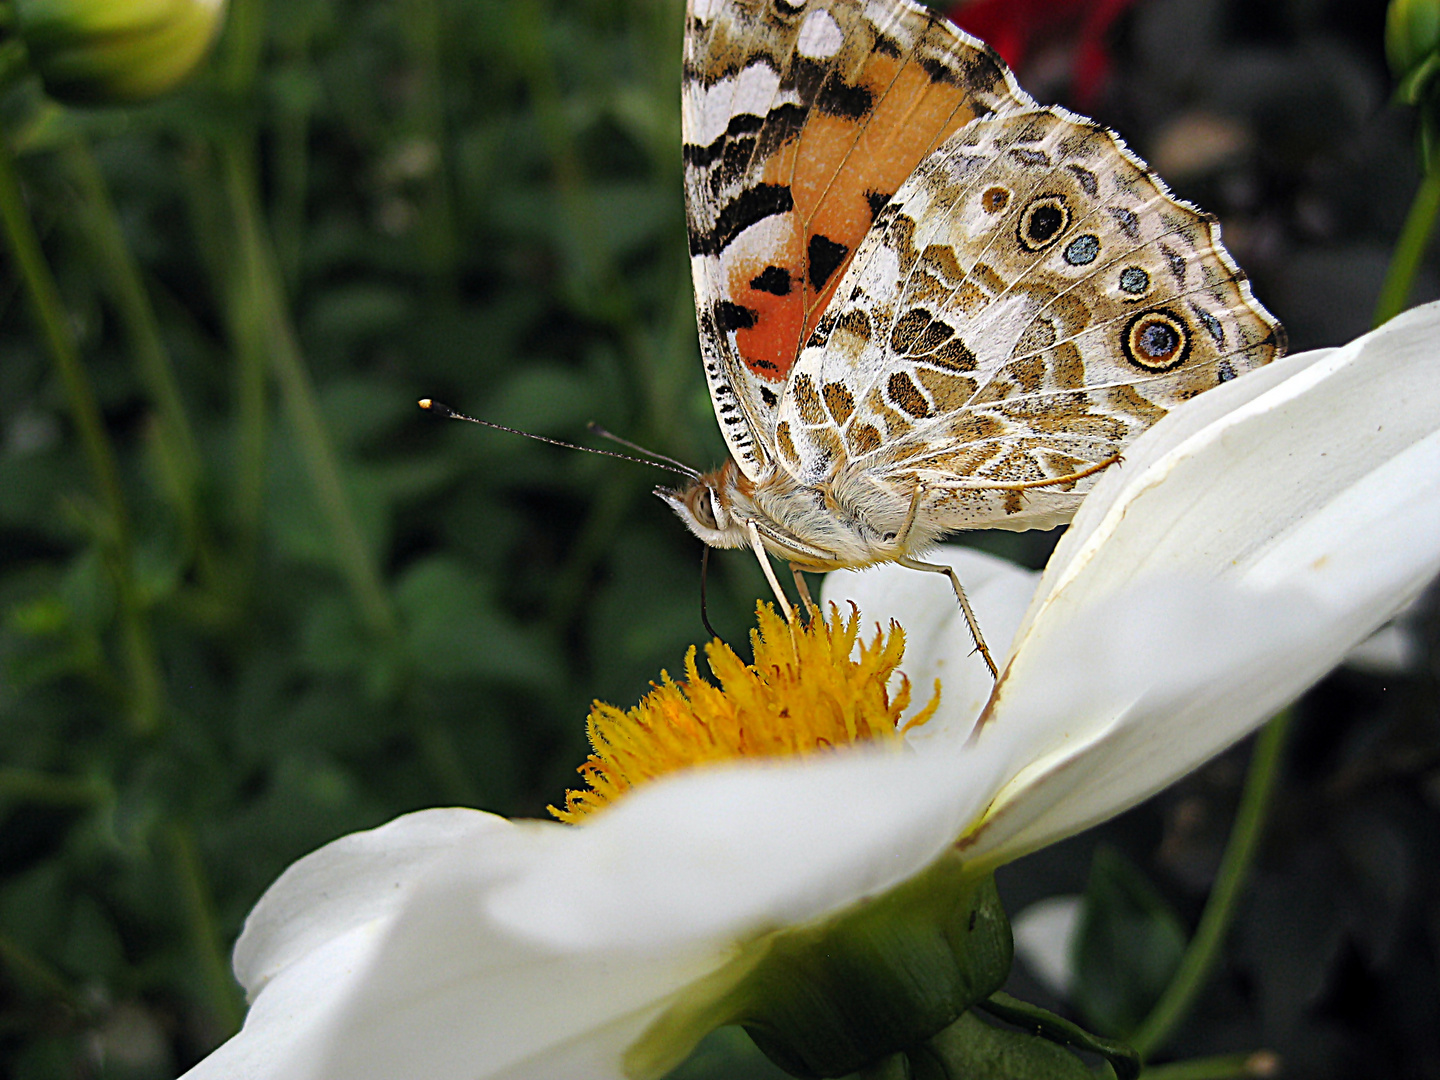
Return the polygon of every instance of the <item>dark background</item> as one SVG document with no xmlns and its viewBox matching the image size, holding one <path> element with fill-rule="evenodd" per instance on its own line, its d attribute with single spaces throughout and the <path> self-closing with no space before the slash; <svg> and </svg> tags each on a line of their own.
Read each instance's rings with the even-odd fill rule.
<svg viewBox="0 0 1440 1080">
<path fill-rule="evenodd" d="M 231 0 L 231 25 L 209 67 L 181 93 L 143 109 L 58 111 L 27 83 L 0 97 L 0 111 L 119 462 L 134 537 L 122 559 L 11 262 L 0 265 L 0 1076 L 168 1078 L 199 1059 L 242 1015 L 226 957 L 246 911 L 286 864 L 337 836 L 437 803 L 537 816 L 562 795 L 585 751 L 583 718 L 593 697 L 629 705 L 703 633 L 698 616 L 699 546 L 649 492 L 662 473 L 422 415 L 417 396 L 551 436 L 584 441 L 587 420 L 704 467 L 723 454 L 699 367 L 679 192 L 679 0 Z M 1340 343 L 1364 331 L 1418 177 L 1410 115 L 1389 105 L 1379 0 L 1134 0 L 1098 37 L 1103 62 L 1075 86 L 1077 29 L 1102 3 L 1015 2 L 1004 9 L 1024 85 L 1043 100 L 1080 105 L 1120 131 L 1181 193 L 1222 217 L 1227 243 L 1299 349 Z M 1440 756 L 1435 605 L 1423 604 L 1407 624 L 1413 660 L 1382 675 L 1343 668 L 1304 698 L 1265 846 L 1215 980 L 1164 1056 L 1273 1049 L 1292 1077 L 1440 1077 Z M 1244 777 L 1243 746 L 1117 821 L 1005 869 L 1000 884 L 1012 914 L 1045 895 L 1092 891 L 1091 937 L 1071 1003 L 1055 1000 L 1018 965 L 1013 990 L 1119 1034 L 1151 1004 L 1206 899 Z M 182 478 L 96 234 L 87 155 L 97 162 L 156 313 L 201 466 Z M 741 641 L 764 583 L 740 551 L 711 560 L 711 620 Z M 721 1033 L 683 1071 L 695 1078 L 769 1075 L 745 1042 Z M 1054 536 L 987 534 L 971 542 L 1039 567 Z M 1416 285 L 1417 302 L 1440 293 L 1433 259 Z"/>
</svg>

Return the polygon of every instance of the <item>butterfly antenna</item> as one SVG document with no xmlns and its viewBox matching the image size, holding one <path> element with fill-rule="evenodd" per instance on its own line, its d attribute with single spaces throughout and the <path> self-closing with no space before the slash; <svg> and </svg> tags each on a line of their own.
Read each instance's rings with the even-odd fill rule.
<svg viewBox="0 0 1440 1080">
<path fill-rule="evenodd" d="M 560 447 L 601 455 L 663 469 L 692 479 L 699 475 L 695 470 L 663 464 L 660 462 L 566 442 L 469 416 L 431 399 L 419 399 L 418 405 L 423 409 L 444 418 L 460 420 L 525 437 Z"/>
<path fill-rule="evenodd" d="M 695 479 L 701 475 L 699 471 L 679 461 L 668 456 L 646 448 L 612 433 L 596 422 L 592 421 L 587 424 L 587 428 L 591 433 L 619 444 L 657 461 L 664 462 L 684 471 L 685 475 Z"/>
<path fill-rule="evenodd" d="M 700 602 L 702 623 L 712 639 L 720 639 L 720 635 L 713 627 L 708 619 L 707 600 L 708 567 L 711 548 L 706 544 L 702 551 L 700 583 Z"/>
</svg>

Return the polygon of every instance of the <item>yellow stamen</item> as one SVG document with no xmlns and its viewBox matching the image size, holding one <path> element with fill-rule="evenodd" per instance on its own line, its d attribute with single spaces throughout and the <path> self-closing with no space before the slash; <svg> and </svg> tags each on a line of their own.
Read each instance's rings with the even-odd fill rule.
<svg viewBox="0 0 1440 1080">
<path fill-rule="evenodd" d="M 868 644 L 860 639 L 858 610 L 842 619 L 834 604 L 827 619 L 814 609 L 808 625 L 783 620 L 768 603 L 757 607 L 758 628 L 750 633 L 755 662 L 747 665 L 719 639 L 706 645 L 706 656 L 718 686 L 699 675 L 694 646 L 686 653 L 684 682 L 677 683 L 664 671 L 659 684 L 628 712 L 596 700 L 586 723 L 593 752 L 579 770 L 589 788 L 567 791 L 564 809 L 548 808 L 557 819 L 572 824 L 603 808 L 646 781 L 684 768 L 742 758 L 804 755 L 862 741 L 899 744 L 905 730 L 928 721 L 939 704 L 939 680 L 931 701 L 902 727 L 899 720 L 911 701 L 910 684 L 903 674 L 893 695 L 888 686 L 904 655 L 904 631 L 894 621 Z"/>
</svg>

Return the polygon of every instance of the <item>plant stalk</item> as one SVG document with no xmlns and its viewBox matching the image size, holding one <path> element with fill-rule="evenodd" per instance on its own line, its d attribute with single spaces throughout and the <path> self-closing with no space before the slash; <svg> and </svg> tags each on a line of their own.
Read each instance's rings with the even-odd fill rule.
<svg viewBox="0 0 1440 1080">
<path fill-rule="evenodd" d="M 1417 272 L 1427 250 L 1440 209 L 1440 172 L 1425 175 L 1420 183 L 1394 249 L 1374 314 L 1374 324 L 1378 327 L 1403 311 L 1407 307 Z"/>
<path fill-rule="evenodd" d="M 56 283 L 24 201 L 14 154 L 7 139 L 0 135 L 0 222 L 47 350 L 61 380 L 72 417 L 106 517 L 100 539 L 108 569 L 116 586 L 123 656 L 127 677 L 129 726 L 132 733 L 145 738 L 158 730 L 163 706 L 163 681 L 133 572 L 133 543 L 130 520 L 124 500 L 117 460 Z"/>
<path fill-rule="evenodd" d="M 183 917 L 215 1017 L 227 1036 L 239 1030 L 243 1017 L 243 1011 L 236 985 L 222 948 L 209 887 L 190 825 L 175 822 L 166 831 L 169 851 L 179 883 Z"/>
<path fill-rule="evenodd" d="M 199 504 L 199 489 L 203 467 L 196 440 L 141 272 L 125 241 L 108 187 L 88 145 L 77 138 L 62 149 L 62 161 L 79 190 L 79 231 L 94 257 L 94 265 L 103 273 L 129 344 L 139 375 L 158 417 L 156 445 L 180 520 L 202 572 L 211 577 L 211 556 Z"/>
<path fill-rule="evenodd" d="M 1214 968 L 1261 839 L 1266 813 L 1277 784 L 1293 713 L 1287 709 L 1272 719 L 1262 731 L 1255 744 L 1242 795 L 1216 880 L 1198 925 L 1173 978 L 1151 1012 L 1128 1041 L 1144 1060 L 1160 1049 L 1188 1013 Z"/>
</svg>

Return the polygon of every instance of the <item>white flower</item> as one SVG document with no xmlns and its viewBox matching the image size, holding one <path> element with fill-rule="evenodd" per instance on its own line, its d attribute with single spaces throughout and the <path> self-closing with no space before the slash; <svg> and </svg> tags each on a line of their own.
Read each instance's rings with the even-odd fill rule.
<svg viewBox="0 0 1440 1080">
<path fill-rule="evenodd" d="M 1157 424 L 1095 488 L 1041 578 L 977 553 L 949 548 L 992 644 L 1012 640 L 993 694 L 942 581 L 894 567 L 829 578 L 826 598 L 856 598 L 867 622 L 896 616 L 910 633 L 905 670 L 917 689 L 944 678 L 940 712 L 909 734 L 906 752 L 859 749 L 685 772 L 648 783 L 580 826 L 508 821 L 472 810 L 428 810 L 335 842 L 292 866 L 255 907 L 235 952 L 236 970 L 253 1003 L 244 1030 L 189 1074 L 192 1079 L 575 1078 L 659 1075 L 725 1014 L 719 1003 L 785 929 L 818 922 L 914 877 L 955 846 L 981 870 L 1080 830 L 1139 801 L 1243 736 L 1315 681 L 1419 591 L 1440 568 L 1440 305 L 1429 305 L 1344 348 L 1293 356 L 1204 394 Z"/>
</svg>

